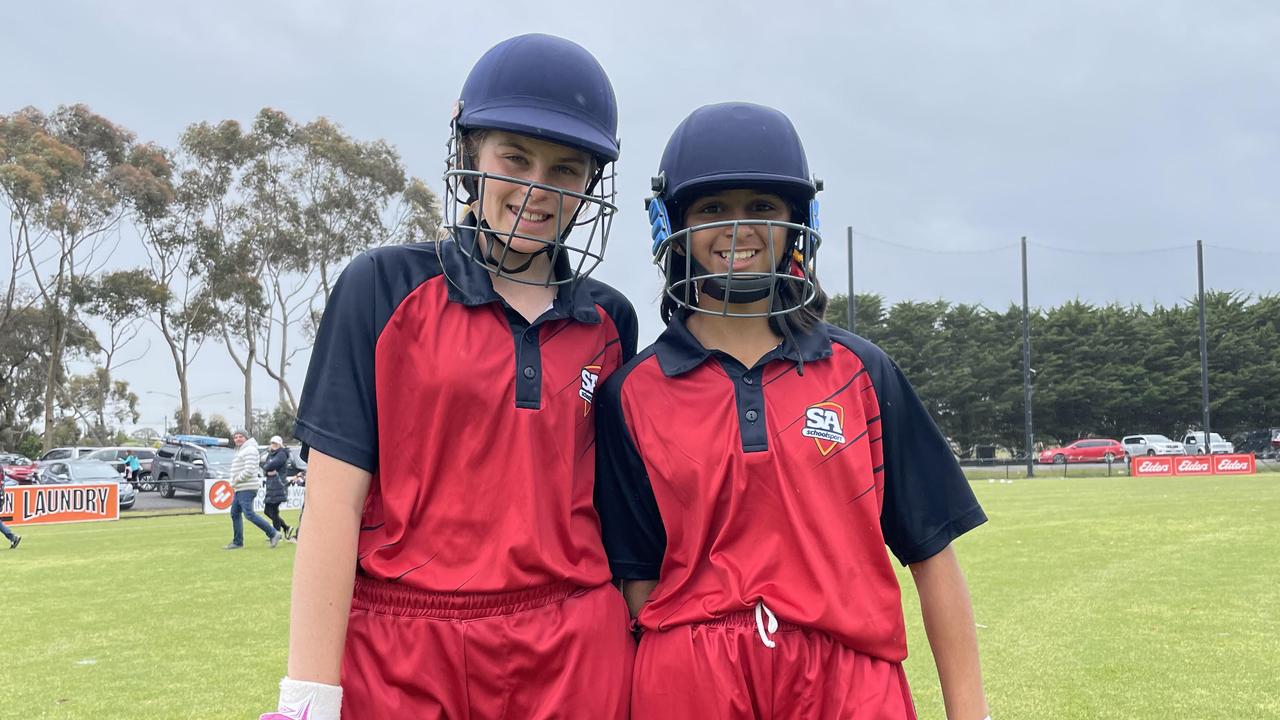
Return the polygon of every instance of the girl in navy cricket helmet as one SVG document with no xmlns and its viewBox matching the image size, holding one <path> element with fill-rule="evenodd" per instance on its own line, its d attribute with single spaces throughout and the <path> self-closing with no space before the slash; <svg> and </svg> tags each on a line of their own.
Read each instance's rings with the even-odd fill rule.
<svg viewBox="0 0 1280 720">
<path fill-rule="evenodd" d="M 453 115 L 445 181 L 446 240 L 372 249 L 350 263 L 329 298 L 309 367 L 295 432 L 309 450 L 308 535 L 299 543 L 295 568 L 288 677 L 282 683 L 280 714 L 292 718 L 308 706 L 311 720 L 341 717 L 622 718 L 626 716 L 633 648 L 625 605 L 611 578 L 593 507 L 595 385 L 635 354 L 635 312 L 619 293 L 586 275 L 600 261 L 613 212 L 612 165 L 618 156 L 616 100 L 609 80 L 595 57 L 573 42 L 545 35 L 524 35 L 500 43 L 482 56 L 467 78 Z"/>
<path fill-rule="evenodd" d="M 814 272 L 820 242 L 816 192 L 801 142 L 788 117 L 773 109 L 741 102 L 700 107 L 677 127 L 665 150 L 649 207 L 655 258 L 666 278 L 661 313 L 667 327 L 655 343 L 610 377 L 600 394 L 597 412 L 597 501 L 609 560 L 642 632 L 632 690 L 632 718 L 693 718 L 898 719 L 916 717 L 903 669 L 906 642 L 899 586 L 886 547 L 913 572 L 950 719 L 978 720 L 986 715 L 970 599 L 950 542 L 986 520 L 947 444 L 897 366 L 876 345 L 821 320 L 826 302 Z"/>
</svg>

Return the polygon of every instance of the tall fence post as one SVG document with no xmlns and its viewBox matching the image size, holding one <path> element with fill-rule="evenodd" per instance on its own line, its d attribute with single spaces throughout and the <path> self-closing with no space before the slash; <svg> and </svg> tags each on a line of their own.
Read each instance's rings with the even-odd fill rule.
<svg viewBox="0 0 1280 720">
<path fill-rule="evenodd" d="M 1203 244 L 1201 240 L 1197 240 L 1197 263 L 1199 318 L 1199 341 L 1201 372 L 1202 398 L 1202 419 L 1203 445 L 1206 455 L 1212 455 L 1208 378 L 1208 360 L 1206 318 L 1206 307 L 1204 283 Z"/>
<path fill-rule="evenodd" d="M 1021 241 L 1023 354 L 1024 417 L 1026 465 L 1026 474 L 1028 478 L 1034 476 L 1031 373 L 1030 359 L 1031 355 L 1029 332 L 1029 313 L 1027 259 L 1027 246 L 1026 237 L 1022 236 Z"/>
<path fill-rule="evenodd" d="M 847 274 L 848 284 L 847 307 L 847 326 L 850 332 L 856 333 L 856 302 L 853 277 L 853 233 L 852 226 L 847 226 Z"/>
</svg>

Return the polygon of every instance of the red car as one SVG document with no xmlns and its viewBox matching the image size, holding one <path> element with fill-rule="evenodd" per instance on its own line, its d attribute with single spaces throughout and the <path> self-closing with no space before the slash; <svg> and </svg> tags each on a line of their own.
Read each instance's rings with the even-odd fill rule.
<svg viewBox="0 0 1280 720">
<path fill-rule="evenodd" d="M 1063 447 L 1048 448 L 1040 453 L 1039 463 L 1100 462 L 1123 461 L 1126 455 L 1124 446 L 1116 440 L 1110 439 L 1082 439 Z"/>
<path fill-rule="evenodd" d="M 38 469 L 36 463 L 26 457 L 14 454 L 0 454 L 0 464 L 4 477 L 12 479 L 22 485 L 34 484 L 34 476 Z"/>
</svg>

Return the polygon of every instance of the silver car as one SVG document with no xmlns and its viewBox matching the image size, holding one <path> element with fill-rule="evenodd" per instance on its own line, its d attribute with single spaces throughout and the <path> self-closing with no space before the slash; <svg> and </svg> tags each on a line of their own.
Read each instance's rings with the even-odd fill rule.
<svg viewBox="0 0 1280 720">
<path fill-rule="evenodd" d="M 38 484 L 44 485 L 65 484 L 85 484 L 116 483 L 119 488 L 119 506 L 122 511 L 131 508 L 136 500 L 136 491 L 131 484 L 125 481 L 112 465 L 96 460 L 58 460 L 49 463 L 40 469 Z"/>
<path fill-rule="evenodd" d="M 1134 457 L 1156 455 L 1183 455 L 1187 454 L 1183 445 L 1163 435 L 1157 434 L 1127 435 L 1121 441 L 1129 457 Z"/>
<path fill-rule="evenodd" d="M 1206 452 L 1204 440 L 1204 434 L 1201 430 L 1186 434 L 1182 442 L 1188 454 L 1202 454 Z M 1234 447 L 1232 443 L 1226 440 L 1219 434 L 1215 432 L 1210 432 L 1210 454 L 1230 454 L 1234 452 Z"/>
</svg>

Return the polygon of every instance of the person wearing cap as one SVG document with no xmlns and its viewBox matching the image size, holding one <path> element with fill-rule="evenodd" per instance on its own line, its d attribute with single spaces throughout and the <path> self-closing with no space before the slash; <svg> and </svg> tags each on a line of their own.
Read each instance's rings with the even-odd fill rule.
<svg viewBox="0 0 1280 720">
<path fill-rule="evenodd" d="M 467 77 L 451 117 L 443 210 L 448 238 L 372 249 L 351 261 L 332 291 L 318 329 L 294 430 L 308 463 L 308 535 L 299 542 L 294 572 L 289 661 L 275 718 L 569 718 L 620 720 L 627 716 L 633 648 L 625 602 L 612 582 L 594 506 L 594 395 L 597 384 L 634 354 L 638 330 L 634 309 L 619 292 L 587 275 L 600 262 L 614 213 L 613 165 L 618 156 L 616 97 L 602 66 L 585 48 L 562 38 L 532 33 L 503 41 L 483 54 Z"/>
<path fill-rule="evenodd" d="M 233 502 L 230 511 L 233 529 L 233 540 L 223 548 L 229 550 L 241 549 L 244 543 L 243 532 L 243 517 L 247 519 L 266 534 L 271 549 L 276 547 L 284 536 L 253 510 L 258 490 L 262 487 L 261 469 L 258 462 L 259 452 L 257 442 L 243 429 L 235 429 L 232 434 L 232 439 L 238 449 L 232 461 L 230 479 L 234 492 Z"/>
<path fill-rule="evenodd" d="M 285 540 L 292 540 L 292 529 L 282 518 L 279 511 L 280 505 L 288 501 L 287 480 L 287 472 L 289 461 L 289 451 L 284 447 L 282 437 L 276 434 L 269 441 L 269 451 L 262 466 L 265 476 L 264 514 L 271 520 L 273 528 L 282 533 Z"/>
</svg>

